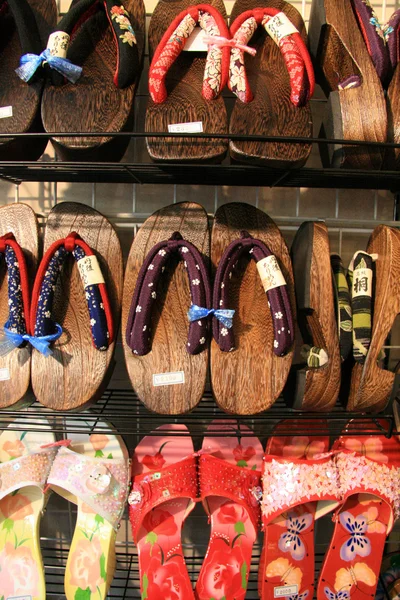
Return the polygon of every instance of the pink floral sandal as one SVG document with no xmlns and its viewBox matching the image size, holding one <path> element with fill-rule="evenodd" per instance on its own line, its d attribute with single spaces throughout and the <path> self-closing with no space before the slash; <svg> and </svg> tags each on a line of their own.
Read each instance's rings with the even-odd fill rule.
<svg viewBox="0 0 400 600">
<path fill-rule="evenodd" d="M 194 508 L 197 496 L 197 458 L 194 452 L 192 441 L 185 426 L 176 424 L 157 427 L 161 435 L 144 437 L 135 449 L 132 468 L 133 486 L 129 496 L 130 516 L 133 538 L 138 547 L 141 600 L 158 600 L 169 598 L 190 600 L 194 597 L 182 550 L 181 533 L 184 520 Z M 168 429 L 168 434 L 163 435 L 163 429 Z M 176 430 L 177 435 L 169 434 Z"/>
<path fill-rule="evenodd" d="M 213 422 L 208 429 L 209 435 L 204 438 L 202 451 L 199 459 L 200 487 L 202 501 L 211 523 L 211 532 L 209 546 L 196 584 L 195 593 L 196 600 L 241 600 L 245 598 L 253 547 L 259 529 L 260 513 L 259 502 L 261 495 L 260 482 L 263 452 L 262 445 L 256 437 L 248 435 L 250 431 L 245 425 L 238 425 L 236 421 Z M 225 437 L 212 437 L 213 430 L 225 430 L 230 433 Z M 246 434 L 239 438 L 232 436 L 232 429 Z"/>
<path fill-rule="evenodd" d="M 99 432 L 91 435 L 85 434 L 70 434 L 68 447 L 60 447 L 49 475 L 48 482 L 52 489 L 65 498 L 78 506 L 77 520 L 66 567 L 64 585 L 66 600 L 104 600 L 112 581 L 115 567 L 115 546 L 116 532 L 126 504 L 129 487 L 129 463 L 128 452 L 121 437 L 107 433 Z M 110 427 L 107 423 L 99 421 L 97 427 L 103 431 Z M 74 421 L 68 419 L 67 427 L 74 428 Z M 78 424 L 82 427 L 81 419 Z"/>
<path fill-rule="evenodd" d="M 264 541 L 259 570 L 259 596 L 264 600 L 268 600 L 279 597 L 290 597 L 299 600 L 312 599 L 314 592 L 314 521 L 333 509 L 339 504 L 339 493 L 337 483 L 337 474 L 334 459 L 329 451 L 329 439 L 327 423 L 323 421 L 309 423 L 308 428 L 321 431 L 321 435 L 315 437 L 284 435 L 284 432 L 296 430 L 296 421 L 283 421 L 275 429 L 275 435 L 269 439 L 266 449 L 262 478 L 263 488 L 263 497 L 261 506 Z M 303 421 L 297 425 L 304 431 L 308 426 Z"/>
<path fill-rule="evenodd" d="M 40 419 L 35 422 L 43 431 L 39 433 L 30 430 L 22 431 L 11 431 L 10 426 L 0 434 L 0 599 L 5 600 L 16 598 L 29 598 L 29 600 L 42 600 L 46 598 L 44 570 L 40 547 L 39 531 L 41 518 L 49 495 L 43 493 L 48 475 L 57 450 L 53 445 L 55 438 L 46 419 Z M 43 449 L 42 444 L 51 446 Z"/>
<path fill-rule="evenodd" d="M 362 435 L 342 436 L 333 446 L 338 472 L 338 478 L 342 500 L 341 506 L 334 515 L 335 527 L 330 545 L 324 559 L 320 574 L 317 591 L 317 600 L 364 600 L 375 596 L 386 538 L 392 529 L 395 521 L 400 515 L 400 445 L 395 437 L 389 439 L 384 435 L 377 435 L 380 421 L 367 423 L 364 419 L 363 423 L 351 423 L 351 429 L 360 428 Z M 370 431 L 372 435 L 364 435 Z"/>
</svg>

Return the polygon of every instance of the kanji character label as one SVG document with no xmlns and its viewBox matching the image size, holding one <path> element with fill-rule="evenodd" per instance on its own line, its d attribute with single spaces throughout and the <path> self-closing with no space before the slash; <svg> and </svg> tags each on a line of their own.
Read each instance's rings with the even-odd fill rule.
<svg viewBox="0 0 400 600">
<path fill-rule="evenodd" d="M 365 268 L 360 269 L 355 269 L 353 274 L 353 278 L 352 297 L 355 298 L 361 296 L 367 296 L 372 297 L 372 285 L 373 273 L 371 269 Z"/>
<path fill-rule="evenodd" d="M 294 33 L 298 33 L 298 30 L 296 28 L 288 18 L 285 13 L 281 12 L 276 15 L 268 20 L 264 25 L 267 32 L 278 46 L 281 39 Z"/>
<path fill-rule="evenodd" d="M 77 264 L 82 281 L 85 288 L 96 284 L 105 283 L 101 270 L 100 266 L 96 257 L 97 256 L 86 256 L 79 260 Z"/>
<path fill-rule="evenodd" d="M 62 58 L 66 58 L 70 39 L 70 36 L 66 32 L 60 31 L 56 31 L 51 34 L 48 39 L 47 48 L 50 52 L 52 56 Z"/>
<path fill-rule="evenodd" d="M 285 280 L 278 263 L 276 257 L 272 255 L 265 258 L 257 262 L 257 269 L 261 279 L 265 292 L 267 292 L 272 289 L 279 287 L 286 284 Z"/>
</svg>

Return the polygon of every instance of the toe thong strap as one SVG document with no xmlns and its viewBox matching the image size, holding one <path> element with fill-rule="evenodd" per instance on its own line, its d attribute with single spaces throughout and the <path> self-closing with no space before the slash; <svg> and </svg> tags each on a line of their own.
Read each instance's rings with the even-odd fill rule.
<svg viewBox="0 0 400 600">
<path fill-rule="evenodd" d="M 292 346 L 294 338 L 294 325 L 291 305 L 286 283 L 276 258 L 264 243 L 250 236 L 248 232 L 242 231 L 241 238 L 233 241 L 226 249 L 219 263 L 214 283 L 213 298 L 213 304 L 215 308 L 222 309 L 228 308 L 230 304 L 230 283 L 238 261 L 243 255 L 248 254 L 257 264 L 257 268 L 267 296 L 272 318 L 274 331 L 274 354 L 281 356 L 286 355 Z M 233 350 L 235 346 L 233 328 L 225 325 L 220 319 L 213 318 L 213 336 L 221 350 L 227 352 Z"/>
<path fill-rule="evenodd" d="M 4 254 L 8 275 L 8 318 L 4 326 L 5 339 L 0 342 L 0 355 L 3 355 L 15 347 L 21 346 L 25 341 L 24 336 L 28 333 L 30 308 L 29 299 L 29 282 L 26 263 L 23 251 L 12 233 L 9 233 L 0 237 L 0 253 Z"/>
<path fill-rule="evenodd" d="M 33 339 L 28 341 L 45 354 L 49 353 L 48 345 L 60 337 L 62 333 L 62 327 L 53 321 L 51 316 L 57 281 L 68 255 L 72 254 L 77 264 L 78 268 L 85 291 L 93 343 L 96 349 L 105 351 L 114 340 L 114 328 L 111 308 L 106 286 L 97 257 L 88 245 L 77 233 L 72 232 L 68 236 L 53 243 L 46 252 L 40 264 L 33 289 L 30 324 Z M 43 341 L 43 350 L 40 346 Z"/>
<path fill-rule="evenodd" d="M 314 73 L 310 56 L 306 46 L 299 32 L 284 13 L 274 8 L 258 8 L 241 13 L 233 23 L 230 30 L 234 40 L 241 45 L 246 45 L 251 39 L 258 27 L 262 26 L 277 44 L 283 56 L 290 79 L 291 89 L 291 102 L 296 106 L 303 106 L 314 93 L 315 81 Z M 237 47 L 231 50 L 228 85 L 231 90 L 242 102 L 250 102 L 253 98 L 246 73 L 243 48 Z"/>
<path fill-rule="evenodd" d="M 166 265 L 173 255 L 183 261 L 188 274 L 192 304 L 210 309 L 211 293 L 207 270 L 202 256 L 195 246 L 182 238 L 179 233 L 175 231 L 170 240 L 161 242 L 155 245 L 145 258 L 137 279 L 129 315 L 126 332 L 126 342 L 135 355 L 143 356 L 151 351 L 151 332 L 152 312 L 157 296 L 157 288 L 159 280 L 163 275 Z M 208 334 L 208 320 L 204 318 L 196 321 L 190 321 L 188 335 L 187 350 L 189 354 L 196 354 L 204 350 Z"/>
</svg>

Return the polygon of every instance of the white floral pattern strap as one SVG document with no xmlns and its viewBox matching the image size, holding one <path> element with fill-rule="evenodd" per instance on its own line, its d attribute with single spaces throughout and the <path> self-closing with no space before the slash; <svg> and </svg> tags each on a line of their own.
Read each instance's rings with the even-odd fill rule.
<svg viewBox="0 0 400 600">
<path fill-rule="evenodd" d="M 261 507 L 264 526 L 291 507 L 307 502 L 327 500 L 337 502 L 339 498 L 338 479 L 337 471 L 333 456 L 329 455 L 317 460 L 293 460 L 289 462 L 286 458 L 267 455 L 264 458 L 264 465 L 262 477 L 263 495 Z"/>
<path fill-rule="evenodd" d="M 101 516 L 111 523 L 113 527 L 117 528 L 119 522 L 126 504 L 129 486 L 129 465 L 126 460 L 94 458 L 77 453 L 63 447 L 60 448 L 52 466 L 48 480 L 49 484 L 66 490 L 82 500 Z"/>
<path fill-rule="evenodd" d="M 388 465 L 368 458 L 356 452 L 340 452 L 337 456 L 337 463 L 339 474 L 339 486 L 341 495 L 344 500 L 351 495 L 358 493 L 368 493 L 376 495 L 386 501 L 392 509 L 395 521 L 400 515 L 400 468 Z"/>
<path fill-rule="evenodd" d="M 18 489 L 28 486 L 36 486 L 43 490 L 45 485 L 55 456 L 57 452 L 57 448 L 49 448 L 44 450 L 17 458 L 0 464 L 0 499 Z"/>
</svg>

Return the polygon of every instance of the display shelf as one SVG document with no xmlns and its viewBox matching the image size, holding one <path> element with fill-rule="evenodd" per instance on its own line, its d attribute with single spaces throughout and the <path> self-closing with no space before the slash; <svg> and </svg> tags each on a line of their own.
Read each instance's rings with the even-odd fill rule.
<svg viewBox="0 0 400 600">
<path fill-rule="evenodd" d="M 269 410 L 256 415 L 242 416 L 230 416 L 218 408 L 210 392 L 205 393 L 203 399 L 192 412 L 181 415 L 158 415 L 147 410 L 132 390 L 109 389 L 105 391 L 101 399 L 88 410 L 79 413 L 51 411 L 36 403 L 27 409 L 17 411 L 12 409 L 2 410 L 0 414 L 0 431 L 8 426 L 17 431 L 24 431 L 29 423 L 29 428 L 44 432 L 43 417 L 47 419 L 53 432 L 58 434 L 79 433 L 104 433 L 111 432 L 110 423 L 121 435 L 142 437 L 153 434 L 156 427 L 173 423 L 184 423 L 190 431 L 181 435 L 189 435 L 199 441 L 204 435 L 208 426 L 212 421 L 216 421 L 213 431 L 214 436 L 227 436 L 227 431 L 222 426 L 228 420 L 234 421 L 231 434 L 237 436 L 239 432 L 235 426 L 235 422 L 251 427 L 250 436 L 255 434 L 263 440 L 268 436 L 279 422 L 287 419 L 287 426 L 279 430 L 279 435 L 304 435 L 317 436 L 326 431 L 326 420 L 328 423 L 330 436 L 339 436 L 348 423 L 347 435 L 367 435 L 371 434 L 400 435 L 396 428 L 392 410 L 389 408 L 378 415 L 348 412 L 338 403 L 332 411 L 323 413 L 296 411 L 287 407 L 281 398 Z M 371 420 L 379 426 L 370 430 Z M 170 431 L 177 436 L 176 431 Z M 247 435 L 242 432 L 241 436 Z"/>
</svg>

